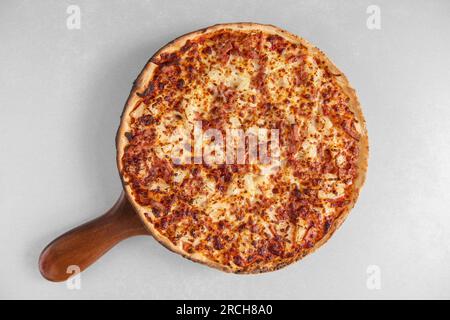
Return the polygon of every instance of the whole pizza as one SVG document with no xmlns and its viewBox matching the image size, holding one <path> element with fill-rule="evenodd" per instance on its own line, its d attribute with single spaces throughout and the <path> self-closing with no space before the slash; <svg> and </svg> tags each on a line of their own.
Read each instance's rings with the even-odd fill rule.
<svg viewBox="0 0 450 320">
<path fill-rule="evenodd" d="M 195 261 L 230 272 L 241 273 L 255 273 L 275 270 L 299 260 L 325 243 L 342 223 L 355 203 L 364 181 L 367 167 L 368 141 L 364 118 L 356 95 L 344 74 L 319 50 L 303 39 L 277 27 L 252 23 L 232 23 L 212 26 L 183 36 L 166 45 L 151 58 L 136 81 L 126 105 L 117 137 L 117 159 L 125 190 L 131 202 L 153 236 L 169 249 Z"/>
</svg>

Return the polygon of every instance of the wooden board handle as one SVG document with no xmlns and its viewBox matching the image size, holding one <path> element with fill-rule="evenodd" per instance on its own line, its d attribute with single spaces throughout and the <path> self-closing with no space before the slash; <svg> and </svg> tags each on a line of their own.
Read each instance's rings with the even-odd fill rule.
<svg viewBox="0 0 450 320">
<path fill-rule="evenodd" d="M 64 281 L 73 274 L 68 271 L 69 266 L 78 266 L 82 272 L 116 244 L 121 241 L 132 236 L 149 234 L 136 212 L 134 210 L 123 192 L 115 205 L 103 215 L 97 218 L 71 230 L 60 236 L 49 244 L 42 252 L 39 259 L 39 266 L 41 274 L 47 279 L 51 281 Z"/>
</svg>

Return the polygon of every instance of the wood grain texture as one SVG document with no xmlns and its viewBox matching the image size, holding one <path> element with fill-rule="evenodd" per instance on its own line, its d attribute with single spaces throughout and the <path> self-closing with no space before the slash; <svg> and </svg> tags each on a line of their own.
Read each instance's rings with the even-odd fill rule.
<svg viewBox="0 0 450 320">
<path fill-rule="evenodd" d="M 40 271 L 43 277 L 51 281 L 64 281 L 73 274 L 67 272 L 69 266 L 76 265 L 83 271 L 115 245 L 119 242 L 130 237 L 140 235 L 150 235 L 142 223 L 142 222 L 122 192 L 122 194 L 115 205 L 103 215 L 97 218 L 71 230 L 51 242 L 42 252 L 39 259 L 39 265 Z"/>
</svg>

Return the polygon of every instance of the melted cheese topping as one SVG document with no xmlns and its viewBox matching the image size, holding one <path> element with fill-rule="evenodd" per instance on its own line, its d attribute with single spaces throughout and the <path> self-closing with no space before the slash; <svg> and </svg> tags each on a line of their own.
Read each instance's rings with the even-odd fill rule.
<svg viewBox="0 0 450 320">
<path fill-rule="evenodd" d="M 340 87 L 324 61 L 300 43 L 292 43 L 279 36 L 255 31 L 234 31 L 225 29 L 187 41 L 180 50 L 170 53 L 163 53 L 153 59 L 157 67 L 144 92 L 140 93 L 141 101 L 130 115 L 131 132 L 126 133 L 129 141 L 122 159 L 124 181 L 130 185 L 135 199 L 147 212 L 147 218 L 161 236 L 167 238 L 182 252 L 226 267 L 237 272 L 251 272 L 272 270 L 297 260 L 325 236 L 341 213 L 352 204 L 353 183 L 357 177 L 358 142 L 361 134 L 361 126 L 348 106 L 349 98 Z M 258 163 L 232 164 L 206 164 L 196 161 L 193 147 L 185 138 L 190 136 L 196 121 L 202 121 L 203 130 L 216 129 L 226 135 L 227 130 L 239 128 L 245 130 L 255 127 L 279 130 L 280 138 L 279 163 L 275 165 Z M 178 162 L 171 158 L 176 151 Z M 200 147 L 206 148 L 208 143 L 204 142 Z"/>
</svg>

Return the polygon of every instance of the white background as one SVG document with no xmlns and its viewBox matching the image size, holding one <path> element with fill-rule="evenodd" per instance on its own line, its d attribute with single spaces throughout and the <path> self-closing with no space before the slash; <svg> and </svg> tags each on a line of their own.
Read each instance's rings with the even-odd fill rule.
<svg viewBox="0 0 450 320">
<path fill-rule="evenodd" d="M 289 298 L 450 298 L 450 38 L 450 1 L 444 1 L 185 1 L 2 1 L 0 7 L 0 298 L 146 298 L 150 299 L 191 298 L 259 298 L 266 299 Z M 304 260 L 274 273 L 248 276 L 227 274 L 189 261 L 168 251 L 150 237 L 137 237 L 121 243 L 83 274 L 81 290 L 68 290 L 64 283 L 50 283 L 40 276 L 37 265 L 39 253 L 46 244 L 61 233 L 104 212 L 118 198 L 121 188 L 115 164 L 114 138 L 120 115 L 133 81 L 150 56 L 160 47 L 177 36 L 214 23 L 248 21 L 274 24 L 306 38 L 323 50 L 347 75 L 359 95 L 368 125 L 370 141 L 370 154 L 368 178 L 357 205 L 343 226 L 325 246 Z M 381 7 L 381 30 L 368 30 L 366 9 L 371 3 Z M 81 12 L 81 30 L 68 30 L 66 7 L 71 4 L 79 5 Z M 381 271 L 381 290 L 369 290 L 366 285 L 369 265 L 378 265 Z"/>
</svg>

